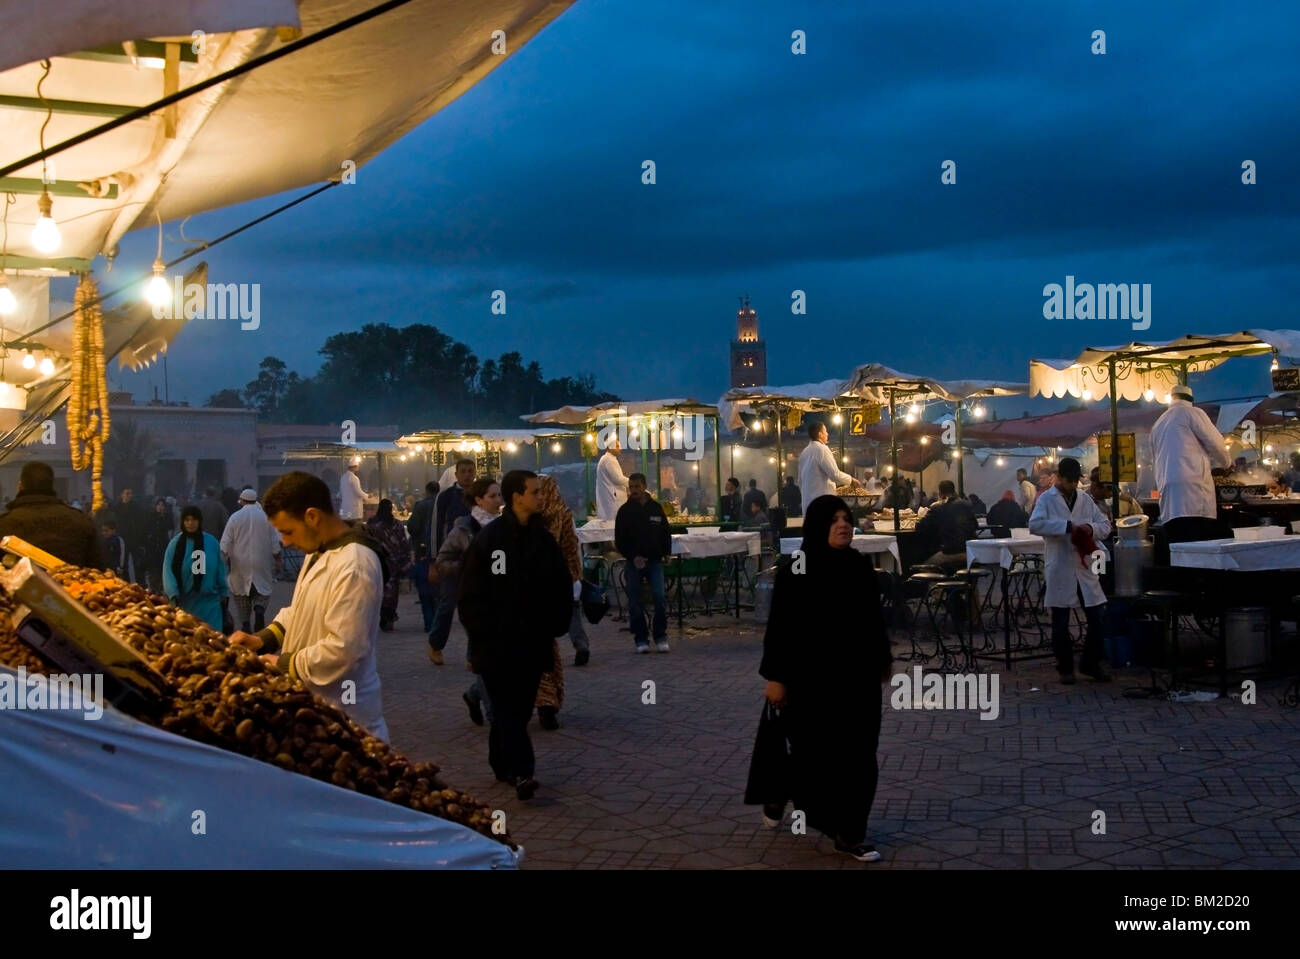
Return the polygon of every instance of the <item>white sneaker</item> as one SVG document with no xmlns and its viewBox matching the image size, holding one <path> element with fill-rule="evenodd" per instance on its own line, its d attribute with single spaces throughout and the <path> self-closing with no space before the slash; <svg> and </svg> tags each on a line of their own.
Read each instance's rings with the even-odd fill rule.
<svg viewBox="0 0 1300 959">
<path fill-rule="evenodd" d="M 638 643 L 634 651 L 638 654 L 648 654 L 650 651 L 650 647 L 648 643 Z"/>
<path fill-rule="evenodd" d="M 666 653 L 670 652 L 670 647 L 668 641 L 665 639 L 657 642 L 656 649 L 661 653 Z"/>
</svg>

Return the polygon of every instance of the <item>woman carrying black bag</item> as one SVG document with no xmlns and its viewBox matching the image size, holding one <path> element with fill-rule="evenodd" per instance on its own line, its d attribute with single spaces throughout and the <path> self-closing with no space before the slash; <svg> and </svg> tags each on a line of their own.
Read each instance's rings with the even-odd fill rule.
<svg viewBox="0 0 1300 959">
<path fill-rule="evenodd" d="M 776 577 L 760 672 L 767 681 L 766 699 L 776 709 L 789 744 L 788 797 L 810 825 L 834 840 L 836 849 L 864 862 L 878 860 L 881 856 L 867 840 L 867 823 L 878 781 L 877 753 L 883 698 L 880 684 L 889 681 L 892 657 L 881 607 L 879 585 L 870 559 L 852 548 L 852 512 L 842 498 L 826 495 L 814 499 L 805 512 L 801 551 L 781 561 Z M 754 762 L 780 762 L 770 744 L 772 721 L 766 713 Z M 764 799 L 764 823 L 773 829 L 780 825 L 786 804 Z M 762 773 L 761 769 L 751 769 L 751 782 Z M 765 731 L 770 752 L 762 752 Z"/>
</svg>

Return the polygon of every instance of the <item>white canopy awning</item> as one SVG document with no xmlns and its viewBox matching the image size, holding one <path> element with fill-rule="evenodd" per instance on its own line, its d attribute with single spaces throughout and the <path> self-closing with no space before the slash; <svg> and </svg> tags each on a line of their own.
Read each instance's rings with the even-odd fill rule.
<svg viewBox="0 0 1300 959">
<path fill-rule="evenodd" d="M 717 407 L 724 427 L 729 430 L 738 429 L 744 424 L 740 414 L 752 412 L 757 406 L 777 404 L 794 409 L 812 410 L 828 408 L 835 405 L 837 400 L 843 399 L 847 403 L 861 402 L 847 391 L 847 381 L 840 379 L 831 379 L 815 383 L 800 384 L 792 386 L 773 386 L 737 387 L 730 389 L 718 400 Z"/>
<path fill-rule="evenodd" d="M 601 416 L 622 410 L 629 416 L 644 416 L 662 414 L 700 414 L 715 417 L 719 412 L 718 407 L 689 398 L 671 398 L 656 400 L 632 401 L 610 401 L 592 406 L 567 406 L 557 409 L 527 414 L 520 417 L 525 422 L 540 424 L 581 425 L 589 423 Z"/>
<path fill-rule="evenodd" d="M 125 231 L 155 225 L 155 209 L 168 221 L 344 176 L 461 95 L 507 58 L 493 52 L 493 31 L 504 31 L 510 55 L 564 11 L 573 0 L 414 0 L 407 4 L 201 93 L 155 113 L 55 155 L 48 173 L 61 184 L 84 184 L 102 197 L 53 195 L 53 216 L 63 236 L 55 254 L 38 253 L 28 239 L 38 213 L 38 194 L 21 193 L 9 212 L 9 254 L 42 259 L 53 256 L 84 261 L 113 248 Z M 161 57 L 127 59 L 92 48 L 141 41 L 181 41 L 177 86 L 181 90 L 298 40 L 297 26 L 305 38 L 376 6 L 373 0 L 149 0 L 107 4 L 99 0 L 45 0 L 0 11 L 0 96 L 25 99 L 28 106 L 0 105 L 0 167 L 37 153 L 46 112 L 32 106 L 43 71 L 38 58 L 53 58 L 40 96 L 86 106 L 78 111 L 61 104 L 44 133 L 47 147 L 96 127 L 119 108 L 144 106 L 168 94 Z M 43 170 L 38 162 L 9 175 L 39 180 Z M 201 51 L 192 51 L 192 31 L 205 30 Z"/>
<path fill-rule="evenodd" d="M 579 438 L 583 435 L 581 431 L 551 428 L 532 429 L 442 429 L 422 431 L 400 437 L 394 442 L 405 449 L 442 446 L 448 448 L 476 442 L 498 444 L 513 443 L 517 445 L 530 445 L 550 439 L 558 439 L 568 437 Z"/>
<path fill-rule="evenodd" d="M 1137 400 L 1149 389 L 1157 396 L 1162 396 L 1178 383 L 1178 371 L 1205 372 L 1234 357 L 1260 355 L 1276 352 L 1290 360 L 1300 354 L 1300 331 L 1257 329 L 1217 335 L 1189 335 L 1165 342 L 1151 343 L 1134 342 L 1116 346 L 1085 349 L 1075 360 L 1032 360 L 1030 366 L 1030 394 L 1054 397 L 1070 396 L 1100 399 L 1109 395 L 1110 362 L 1115 362 L 1117 395 L 1122 399 Z"/>
<path fill-rule="evenodd" d="M 978 396 L 990 397 L 1015 395 L 1027 392 L 1029 384 L 994 380 L 943 380 L 900 372 L 882 364 L 873 363 L 859 366 L 848 381 L 847 390 L 866 399 L 886 405 L 892 392 L 898 397 L 936 397 L 952 403 Z"/>
</svg>

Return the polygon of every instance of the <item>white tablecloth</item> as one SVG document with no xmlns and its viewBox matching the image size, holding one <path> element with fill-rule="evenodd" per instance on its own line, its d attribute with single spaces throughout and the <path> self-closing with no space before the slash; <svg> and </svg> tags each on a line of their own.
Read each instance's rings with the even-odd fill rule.
<svg viewBox="0 0 1300 959">
<path fill-rule="evenodd" d="M 760 533 L 756 531 L 747 532 L 691 533 L 673 535 L 672 554 L 700 558 L 737 554 L 759 555 L 761 550 Z"/>
<path fill-rule="evenodd" d="M 1025 539 L 1005 538 L 968 540 L 966 544 L 967 566 L 980 565 L 998 565 L 1005 569 L 1010 568 L 1016 555 L 1027 554 L 1037 554 L 1041 555 L 1045 553 L 1045 542 L 1042 537 L 1034 536 Z"/>
<path fill-rule="evenodd" d="M 1228 539 L 1170 544 L 1170 563 L 1174 566 L 1224 570 L 1258 571 L 1300 568 L 1300 536 L 1288 535 L 1271 540 L 1255 541 Z"/>
<path fill-rule="evenodd" d="M 884 535 L 858 535 L 853 536 L 852 547 L 863 554 L 880 554 L 880 568 L 895 573 L 901 569 L 901 560 L 896 537 Z M 800 547 L 803 538 L 797 537 L 787 537 L 780 540 L 780 552 L 784 555 L 790 554 Z"/>
<path fill-rule="evenodd" d="M 578 540 L 582 544 L 606 541 L 612 541 L 614 537 L 614 531 L 615 525 L 614 521 L 590 520 L 584 525 L 576 529 Z"/>
</svg>

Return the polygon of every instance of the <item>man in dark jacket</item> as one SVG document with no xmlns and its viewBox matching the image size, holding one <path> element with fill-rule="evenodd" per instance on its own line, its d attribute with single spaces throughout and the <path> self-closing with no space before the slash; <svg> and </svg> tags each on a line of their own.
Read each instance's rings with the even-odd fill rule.
<svg viewBox="0 0 1300 959">
<path fill-rule="evenodd" d="M 433 536 L 433 524 L 435 505 L 439 490 L 438 482 L 431 481 L 426 484 L 425 497 L 416 503 L 407 522 L 407 529 L 413 556 L 411 576 L 419 598 L 423 617 L 423 629 L 426 634 L 432 629 L 437 600 L 437 589 L 428 580 L 429 565 L 432 560 L 430 549 Z"/>
<path fill-rule="evenodd" d="M 753 502 L 758 502 L 763 510 L 767 510 L 768 504 L 766 494 L 762 491 L 758 489 L 756 480 L 752 478 L 748 482 L 748 489 L 743 497 L 741 507 L 742 516 L 747 516 L 750 512 L 750 504 Z"/>
<path fill-rule="evenodd" d="M 201 512 L 203 530 L 220 541 L 230 514 L 218 497 L 216 487 L 210 486 L 206 490 L 204 499 L 199 502 L 198 506 Z"/>
<path fill-rule="evenodd" d="M 666 637 L 667 621 L 665 590 L 662 559 L 672 551 L 671 532 L 662 507 L 647 494 L 645 474 L 635 473 L 628 477 L 628 500 L 618 510 L 615 527 L 615 548 L 628 561 L 625 570 L 629 607 L 629 618 L 637 653 L 648 653 L 650 649 L 641 594 L 643 582 L 649 581 L 654 605 L 653 627 L 654 641 L 659 652 L 666 653 L 671 651 Z"/>
<path fill-rule="evenodd" d="M 473 460 L 464 457 L 455 464 L 454 474 L 456 482 L 437 495 L 433 512 L 434 533 L 430 548 L 431 562 L 437 555 L 457 519 L 470 515 L 471 508 L 465 495 L 476 479 L 476 466 Z M 453 581 L 440 581 L 436 587 L 436 598 L 427 637 L 430 661 L 439 666 L 444 664 L 443 652 L 449 639 L 452 622 L 457 606 L 457 584 Z M 437 579 L 436 567 L 431 573 Z M 430 573 L 426 567 L 426 581 Z"/>
<path fill-rule="evenodd" d="M 540 481 L 535 473 L 517 469 L 506 474 L 500 486 L 506 505 L 501 517 L 480 530 L 463 557 L 457 610 L 468 635 L 473 671 L 482 677 L 492 704 L 493 720 L 489 738 L 489 762 L 499 781 L 512 783 L 520 800 L 530 800 L 538 787 L 533 749 L 527 728 L 543 672 L 553 666 L 553 639 L 568 632 L 572 610 L 572 577 L 559 546 L 547 530 L 541 515 Z"/>
<path fill-rule="evenodd" d="M 1028 528 L 1028 516 L 1017 500 L 1014 491 L 1006 490 L 998 501 L 989 510 L 987 516 L 988 527 L 1023 528 Z"/>
<path fill-rule="evenodd" d="M 98 533 L 90 517 L 66 504 L 55 495 L 53 470 L 49 465 L 39 462 L 29 462 L 23 466 L 20 476 L 17 496 L 8 503 L 7 511 L 0 515 L 0 537 L 14 535 L 70 564 L 96 569 L 103 569 Z"/>
<path fill-rule="evenodd" d="M 741 512 L 741 505 L 740 484 L 738 478 L 732 477 L 726 480 L 719 513 L 720 519 L 729 522 L 739 522 L 744 518 Z"/>
<path fill-rule="evenodd" d="M 928 564 L 941 566 L 950 573 L 965 566 L 967 541 L 976 537 L 978 525 L 974 512 L 969 502 L 956 496 L 955 485 L 949 480 L 940 481 L 938 499 L 916 526 L 916 535 L 929 548 L 937 551 L 925 561 Z"/>
<path fill-rule="evenodd" d="M 780 492 L 779 498 L 781 507 L 785 510 L 788 517 L 801 517 L 802 495 L 800 488 L 796 485 L 794 475 L 787 475 L 785 483 Z"/>
</svg>

